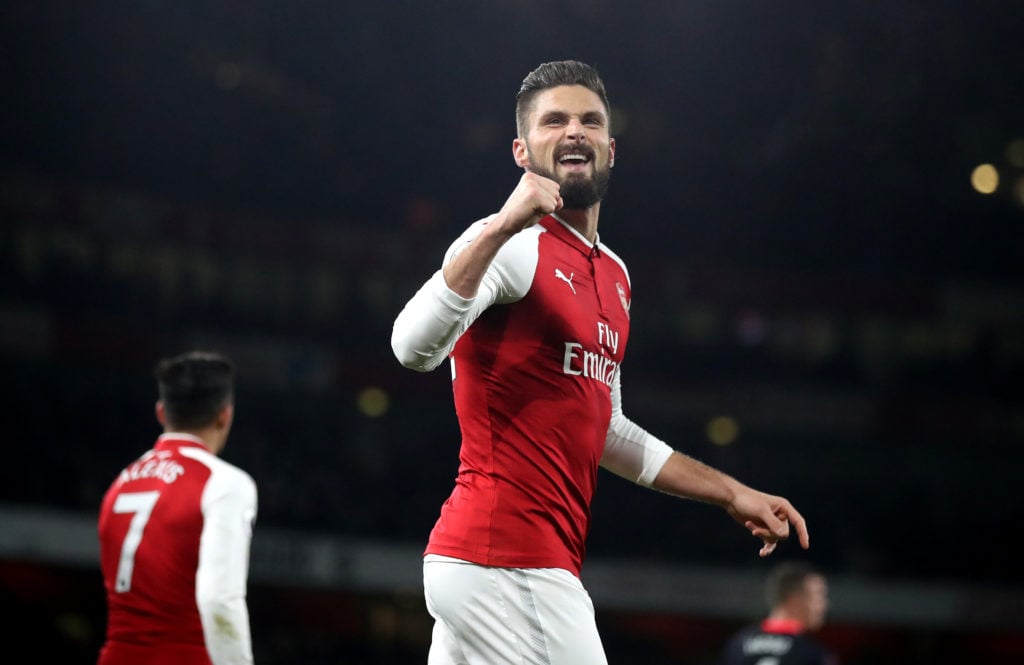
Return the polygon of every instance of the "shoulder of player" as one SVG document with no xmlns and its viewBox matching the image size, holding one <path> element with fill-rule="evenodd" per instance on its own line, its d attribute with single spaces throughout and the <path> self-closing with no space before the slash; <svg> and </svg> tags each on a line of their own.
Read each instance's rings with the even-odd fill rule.
<svg viewBox="0 0 1024 665">
<path fill-rule="evenodd" d="M 512 236 L 502 247 L 498 254 L 499 257 L 503 256 L 524 257 L 522 256 L 536 257 L 538 250 L 538 240 L 539 236 L 547 231 L 541 224 L 536 224 L 532 226 L 524 229 Z"/>
<path fill-rule="evenodd" d="M 447 255 L 448 259 L 478 237 L 485 227 L 494 220 L 498 213 L 493 213 L 470 224 L 456 239 L 450 246 Z M 536 224 L 517 233 L 508 240 L 503 247 L 513 247 L 527 243 L 535 243 L 537 236 L 546 230 L 540 224 Z"/>
<path fill-rule="evenodd" d="M 182 455 L 199 463 L 209 468 L 213 477 L 217 477 L 226 483 L 234 485 L 255 485 L 254 480 L 248 472 L 205 449 L 196 447 L 197 448 L 184 448 L 180 451 Z"/>
</svg>

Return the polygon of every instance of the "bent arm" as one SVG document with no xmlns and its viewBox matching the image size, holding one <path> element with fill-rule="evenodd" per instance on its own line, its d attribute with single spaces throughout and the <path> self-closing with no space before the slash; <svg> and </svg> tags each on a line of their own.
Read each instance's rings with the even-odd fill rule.
<svg viewBox="0 0 1024 665">
<path fill-rule="evenodd" d="M 450 354 L 458 339 L 476 317 L 473 313 L 474 299 L 463 298 L 447 287 L 442 271 L 438 270 L 416 293 L 407 303 L 394 321 L 391 339 L 392 350 L 401 364 L 408 368 L 424 372 L 434 370 Z"/>
<path fill-rule="evenodd" d="M 459 338 L 491 304 L 510 302 L 522 297 L 528 290 L 537 264 L 537 232 L 520 233 L 497 244 L 495 238 L 500 235 L 490 231 L 492 217 L 474 223 L 449 248 L 442 266 L 416 293 L 406 304 L 394 322 L 391 340 L 393 353 L 403 366 L 420 371 L 432 371 L 448 357 Z"/>
</svg>

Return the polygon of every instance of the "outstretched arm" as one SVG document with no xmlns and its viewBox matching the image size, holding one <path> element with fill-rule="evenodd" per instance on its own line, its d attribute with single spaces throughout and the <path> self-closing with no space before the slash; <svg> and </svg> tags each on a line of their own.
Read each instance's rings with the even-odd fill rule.
<svg viewBox="0 0 1024 665">
<path fill-rule="evenodd" d="M 787 499 L 755 490 L 732 477 L 682 453 L 674 452 L 668 459 L 655 479 L 652 487 L 670 494 L 714 504 L 724 508 L 732 518 L 762 541 L 760 556 L 767 556 L 774 551 L 779 541 L 786 539 L 791 535 L 791 529 L 795 530 L 800 544 L 805 549 L 809 548 L 809 535 L 804 518 Z"/>
<path fill-rule="evenodd" d="M 778 541 L 789 537 L 791 528 L 796 530 L 800 544 L 805 549 L 809 547 L 809 537 L 804 517 L 784 498 L 760 492 L 697 460 L 677 451 L 627 418 L 622 409 L 621 371 L 616 373 L 611 389 L 612 414 L 601 466 L 633 482 L 679 497 L 715 504 L 725 509 L 731 517 L 764 542 L 760 554 L 765 557 L 774 550 Z"/>
</svg>

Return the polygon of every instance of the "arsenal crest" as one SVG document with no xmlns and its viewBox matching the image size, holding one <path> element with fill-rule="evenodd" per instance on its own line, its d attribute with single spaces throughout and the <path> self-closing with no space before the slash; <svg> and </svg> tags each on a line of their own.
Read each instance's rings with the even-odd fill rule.
<svg viewBox="0 0 1024 665">
<path fill-rule="evenodd" d="M 622 284 L 616 281 L 616 287 L 620 300 L 622 306 L 628 317 L 629 315 L 630 303 L 626 296 L 626 291 Z"/>
</svg>

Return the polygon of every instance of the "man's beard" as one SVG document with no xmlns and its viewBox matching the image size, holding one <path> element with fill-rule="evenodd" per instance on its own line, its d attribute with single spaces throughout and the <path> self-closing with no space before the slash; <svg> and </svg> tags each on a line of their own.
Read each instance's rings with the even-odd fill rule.
<svg viewBox="0 0 1024 665">
<path fill-rule="evenodd" d="M 607 192 L 610 178 L 610 168 L 606 166 L 603 170 L 595 165 L 595 170 L 592 178 L 579 174 L 574 173 L 570 174 L 563 179 L 559 179 L 553 172 L 535 163 L 531 157 L 529 161 L 529 170 L 559 183 L 560 187 L 559 193 L 563 202 L 563 209 L 574 210 L 583 210 L 589 208 L 602 200 Z"/>
</svg>

